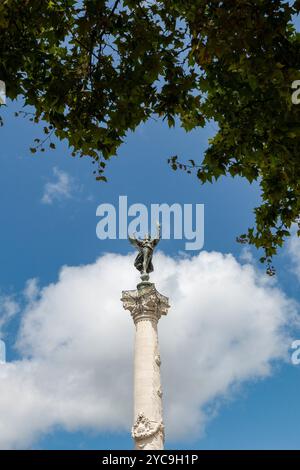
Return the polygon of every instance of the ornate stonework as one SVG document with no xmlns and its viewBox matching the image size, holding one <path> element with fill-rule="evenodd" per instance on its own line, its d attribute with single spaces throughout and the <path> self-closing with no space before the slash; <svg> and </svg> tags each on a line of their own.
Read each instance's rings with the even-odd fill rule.
<svg viewBox="0 0 300 470">
<path fill-rule="evenodd" d="M 137 290 L 133 290 L 123 291 L 121 300 L 123 303 L 124 310 L 129 310 L 135 323 L 139 321 L 148 320 L 153 321 L 157 323 L 162 315 L 166 315 L 170 306 L 169 305 L 168 298 L 158 292 L 153 284 L 149 283 L 140 283 Z"/>
<path fill-rule="evenodd" d="M 150 421 L 144 414 L 142 411 L 138 416 L 137 420 L 132 429 L 132 437 L 135 439 L 143 439 L 149 437 L 151 437 L 158 433 L 163 432 L 164 432 L 164 426 L 162 420 L 158 423 Z"/>
</svg>

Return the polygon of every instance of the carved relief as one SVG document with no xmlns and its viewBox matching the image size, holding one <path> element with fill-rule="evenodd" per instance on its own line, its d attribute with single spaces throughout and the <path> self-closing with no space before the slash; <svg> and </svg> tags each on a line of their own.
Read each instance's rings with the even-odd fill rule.
<svg viewBox="0 0 300 470">
<path fill-rule="evenodd" d="M 161 360 L 160 355 L 156 355 L 155 358 L 155 362 L 160 368 L 161 364 Z"/>
<path fill-rule="evenodd" d="M 157 434 L 160 433 L 164 434 L 164 426 L 162 420 L 158 423 L 150 421 L 144 414 L 142 411 L 138 416 L 136 422 L 133 427 L 132 430 L 132 437 L 137 440 L 146 438 L 153 437 Z"/>
</svg>

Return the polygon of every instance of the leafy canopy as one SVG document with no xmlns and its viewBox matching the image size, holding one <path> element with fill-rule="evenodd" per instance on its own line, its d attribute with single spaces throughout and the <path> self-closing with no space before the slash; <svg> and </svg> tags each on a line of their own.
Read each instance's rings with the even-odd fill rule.
<svg viewBox="0 0 300 470">
<path fill-rule="evenodd" d="M 114 155 L 128 132 L 153 115 L 158 115 L 174 127 L 176 117 L 187 132 L 212 120 L 218 124 L 218 131 L 203 156 L 199 155 L 199 161 L 181 161 L 177 155 L 169 159 L 170 167 L 194 173 L 200 183 L 211 182 L 223 175 L 242 176 L 250 182 L 258 179 L 262 192 L 262 204 L 255 209 L 256 224 L 238 239 L 264 249 L 261 261 L 269 264 L 268 273 L 272 274 L 271 259 L 290 232 L 292 224 L 299 221 L 300 207 L 300 176 L 299 153 L 300 148 L 299 107 L 291 102 L 292 82 L 300 78 L 300 38 L 292 26 L 292 16 L 300 11 L 300 1 L 288 2 L 280 0 L 167 0 L 163 1 L 99 0 L 43 0 L 2 0 L 0 4 L 0 78 L 6 82 L 7 96 L 13 100 L 20 95 L 35 110 L 31 120 L 47 122 L 44 140 L 35 139 L 31 152 L 43 151 L 46 143 L 55 148 L 51 135 L 67 140 L 74 156 L 90 156 L 96 165 L 95 175 L 98 180 L 105 180 L 104 171 L 108 159 Z"/>
</svg>

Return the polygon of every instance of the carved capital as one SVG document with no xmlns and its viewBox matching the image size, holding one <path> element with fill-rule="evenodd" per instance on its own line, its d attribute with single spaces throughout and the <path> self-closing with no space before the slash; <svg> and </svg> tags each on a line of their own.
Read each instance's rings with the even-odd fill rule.
<svg viewBox="0 0 300 470">
<path fill-rule="evenodd" d="M 136 290 L 123 291 L 121 300 L 123 303 L 124 310 L 129 310 L 134 321 L 135 322 L 149 320 L 157 323 L 161 316 L 167 314 L 169 307 L 169 299 L 158 292 L 153 284 L 145 284 L 141 283 Z"/>
</svg>

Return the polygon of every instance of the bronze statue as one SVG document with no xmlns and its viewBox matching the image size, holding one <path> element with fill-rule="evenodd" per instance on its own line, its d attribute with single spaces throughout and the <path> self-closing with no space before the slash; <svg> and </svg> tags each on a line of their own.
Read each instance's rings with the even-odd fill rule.
<svg viewBox="0 0 300 470">
<path fill-rule="evenodd" d="M 135 260 L 134 265 L 138 271 L 140 271 L 142 280 L 149 280 L 149 274 L 154 270 L 152 262 L 152 258 L 154 249 L 160 240 L 160 225 L 161 224 L 157 223 L 157 234 L 156 238 L 151 239 L 150 235 L 146 234 L 143 240 L 136 239 L 134 232 L 132 239 L 129 235 L 129 240 L 132 245 L 136 247 L 139 251 L 138 255 L 137 255 Z"/>
</svg>

